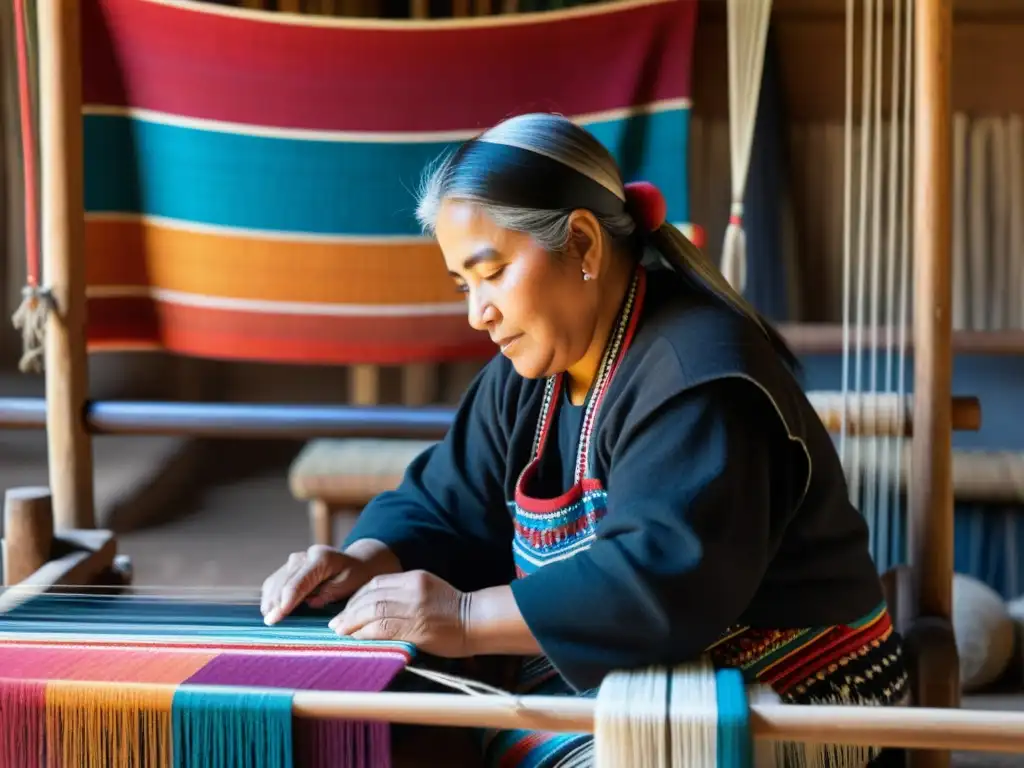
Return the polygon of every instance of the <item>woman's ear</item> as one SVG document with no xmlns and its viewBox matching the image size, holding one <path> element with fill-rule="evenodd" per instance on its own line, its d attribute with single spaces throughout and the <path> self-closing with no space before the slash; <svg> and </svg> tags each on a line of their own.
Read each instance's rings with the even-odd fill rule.
<svg viewBox="0 0 1024 768">
<path fill-rule="evenodd" d="M 570 254 L 579 260 L 582 272 L 590 276 L 590 279 L 597 279 L 600 275 L 604 262 L 604 246 L 605 232 L 592 212 L 580 209 L 572 212 L 569 217 L 569 246 Z"/>
</svg>

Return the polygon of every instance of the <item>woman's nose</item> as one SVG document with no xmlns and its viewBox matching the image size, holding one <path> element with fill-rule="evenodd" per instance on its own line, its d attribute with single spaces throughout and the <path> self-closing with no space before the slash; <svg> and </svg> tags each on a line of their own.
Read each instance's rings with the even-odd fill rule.
<svg viewBox="0 0 1024 768">
<path fill-rule="evenodd" d="M 497 312 L 493 305 L 488 301 L 477 291 L 470 291 L 467 298 L 468 318 L 469 325 L 475 330 L 482 331 L 487 331 L 492 324 L 497 320 Z"/>
</svg>

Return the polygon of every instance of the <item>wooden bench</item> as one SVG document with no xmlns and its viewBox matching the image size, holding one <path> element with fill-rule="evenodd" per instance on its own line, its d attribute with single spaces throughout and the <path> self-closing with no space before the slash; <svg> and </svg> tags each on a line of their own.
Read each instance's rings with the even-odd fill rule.
<svg viewBox="0 0 1024 768">
<path fill-rule="evenodd" d="M 433 443 L 429 441 L 397 439 L 322 439 L 309 442 L 292 463 L 289 474 L 289 486 L 294 497 L 308 503 L 313 543 L 335 545 L 334 528 L 337 516 L 347 515 L 354 519 L 374 497 L 397 486 L 410 462 Z"/>
</svg>

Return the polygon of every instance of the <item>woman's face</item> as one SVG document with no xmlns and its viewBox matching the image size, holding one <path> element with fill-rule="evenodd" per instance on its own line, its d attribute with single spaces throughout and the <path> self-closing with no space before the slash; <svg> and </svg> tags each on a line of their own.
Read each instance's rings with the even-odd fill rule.
<svg viewBox="0 0 1024 768">
<path fill-rule="evenodd" d="M 567 254 L 553 255 L 537 245 L 529 235 L 500 228 L 476 204 L 447 200 L 441 207 L 435 230 L 449 272 L 467 298 L 469 323 L 475 329 L 485 331 L 511 361 L 519 374 L 528 378 L 540 378 L 566 370 L 586 354 L 594 336 L 598 311 L 598 296 L 594 281 L 583 281 L 583 268 L 588 262 L 588 254 L 577 249 Z"/>
</svg>

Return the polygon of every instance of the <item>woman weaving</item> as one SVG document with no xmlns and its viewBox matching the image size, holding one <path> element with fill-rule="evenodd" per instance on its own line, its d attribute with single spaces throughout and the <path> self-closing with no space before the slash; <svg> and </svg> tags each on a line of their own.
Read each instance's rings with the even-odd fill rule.
<svg viewBox="0 0 1024 768">
<path fill-rule="evenodd" d="M 850 504 L 844 474 L 831 440 L 793 375 L 794 359 L 782 341 L 676 228 L 665 222 L 664 201 L 650 184 L 623 185 L 612 157 L 590 134 L 562 117 L 537 113 L 509 119 L 468 142 L 431 172 L 417 210 L 424 228 L 436 236 L 456 286 L 467 295 L 469 323 L 490 335 L 501 350 L 468 388 L 447 437 L 413 461 L 401 485 L 366 506 L 342 550 L 318 547 L 294 556 L 264 583 L 262 611 L 272 624 L 307 600 L 315 607 L 350 598 L 330 626 L 342 636 L 405 640 L 440 658 L 523 657 L 518 691 L 586 696 L 613 670 L 682 663 L 708 653 L 717 665 L 741 667 L 750 683 L 771 687 L 785 702 L 896 705 L 906 696 L 906 675 L 860 515 Z M 590 737 L 534 734 L 490 733 L 487 760 L 504 765 L 585 765 Z M 824 765 L 882 765 L 872 752 L 831 747 Z M 798 747 L 790 746 L 784 764 L 801 765 Z"/>
</svg>

